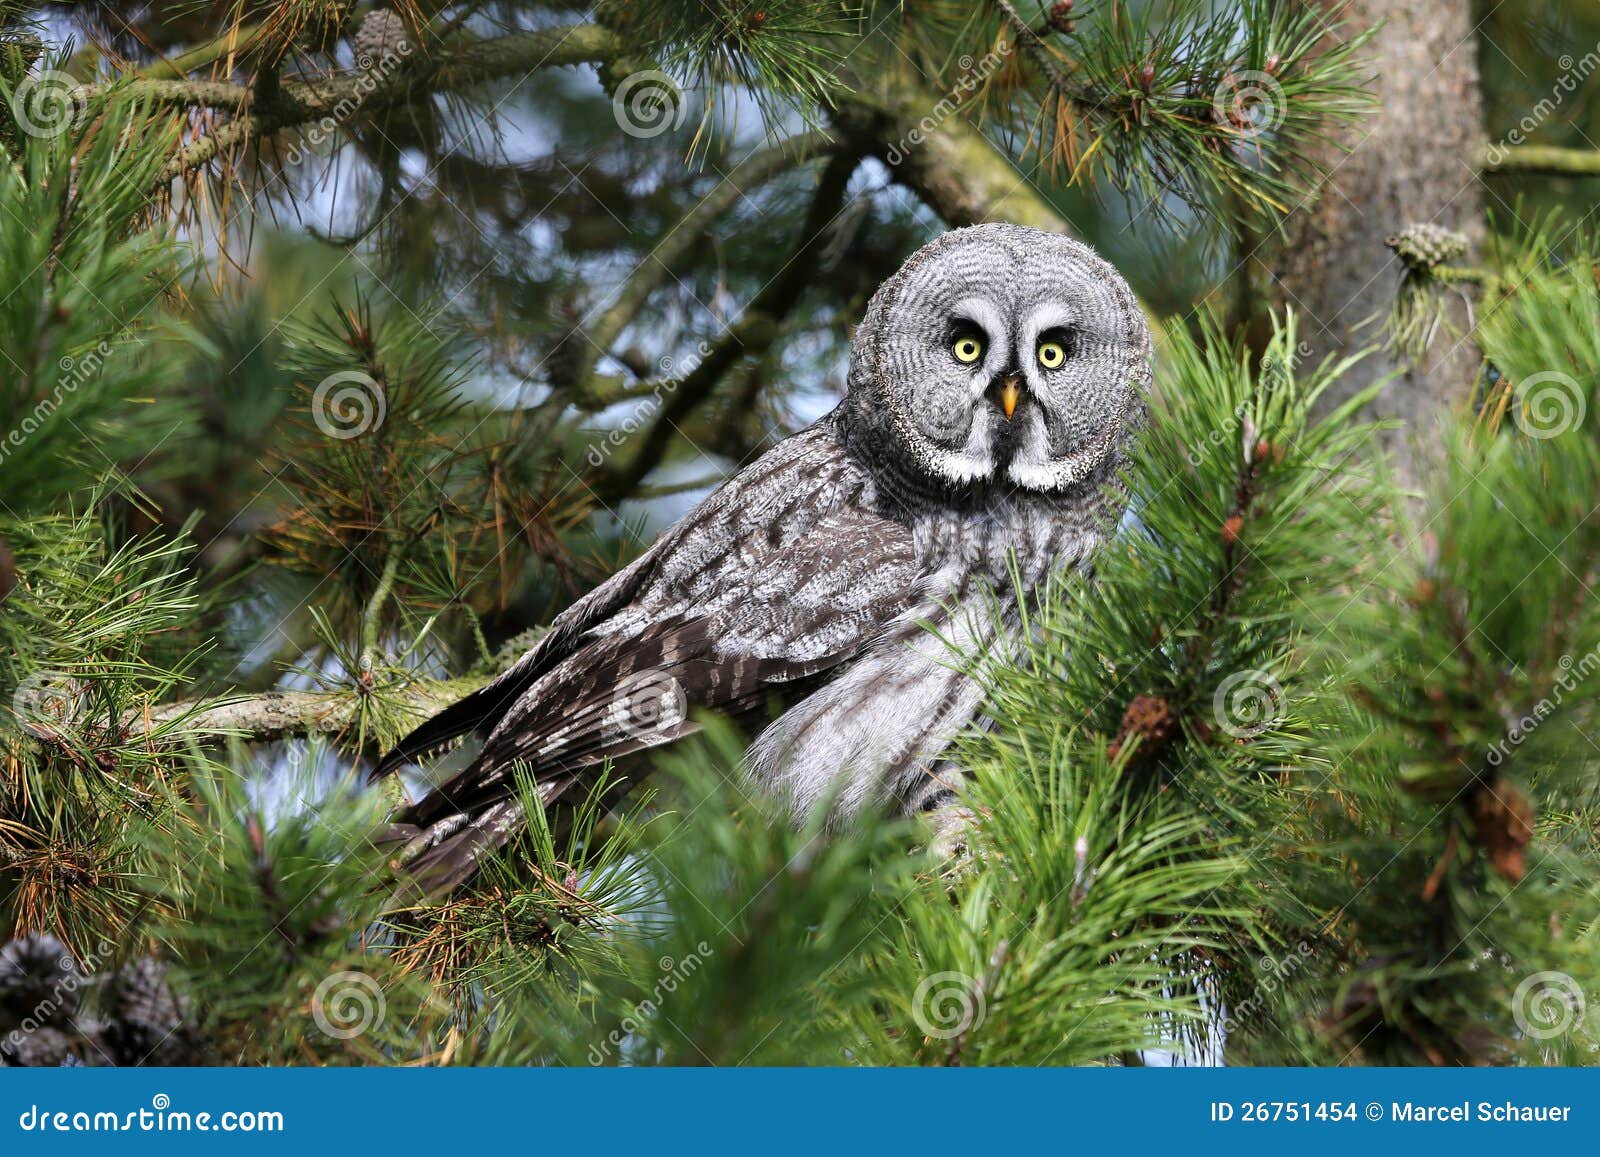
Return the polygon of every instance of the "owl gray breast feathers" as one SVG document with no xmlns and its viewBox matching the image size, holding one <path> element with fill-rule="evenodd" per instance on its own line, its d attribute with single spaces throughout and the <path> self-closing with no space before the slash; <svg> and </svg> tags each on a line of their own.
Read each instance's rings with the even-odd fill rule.
<svg viewBox="0 0 1600 1157">
<path fill-rule="evenodd" d="M 746 758 L 752 782 L 800 816 L 826 800 L 840 819 L 872 807 L 914 812 L 952 803 L 961 773 L 938 759 L 941 748 L 981 713 L 980 690 L 949 658 L 950 643 L 975 652 L 1004 643 L 1017 624 L 992 614 L 1056 570 L 1082 564 L 1121 510 L 1116 475 L 1150 380 L 1150 335 L 1136 299 L 1120 275 L 1086 246 L 1067 237 L 1013 225 L 989 224 L 949 232 L 919 250 L 875 294 L 854 340 L 846 399 L 835 410 L 740 471 L 660 537 L 645 554 L 562 613 L 538 644 L 495 681 L 423 724 L 380 761 L 378 775 L 474 731 L 487 737 L 467 767 L 396 816 L 392 833 L 415 880 L 431 890 L 459 885 L 523 823 L 512 768 L 524 764 L 556 825 L 594 785 L 606 760 L 638 769 L 642 752 L 696 730 L 699 711 L 716 711 L 760 730 Z"/>
</svg>

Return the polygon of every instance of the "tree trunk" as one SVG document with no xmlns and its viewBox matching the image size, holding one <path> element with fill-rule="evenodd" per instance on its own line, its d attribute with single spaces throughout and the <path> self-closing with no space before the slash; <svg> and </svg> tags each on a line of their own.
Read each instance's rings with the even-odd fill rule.
<svg viewBox="0 0 1600 1157">
<path fill-rule="evenodd" d="M 1413 223 L 1431 222 L 1465 234 L 1478 254 L 1485 235 L 1483 194 L 1474 162 L 1483 138 L 1476 39 L 1469 0 L 1332 0 L 1327 8 L 1348 21 L 1347 37 L 1383 22 L 1367 51 L 1375 78 L 1376 106 L 1317 157 L 1327 174 L 1317 191 L 1287 221 L 1288 241 L 1275 266 L 1283 303 L 1304 315 L 1303 332 L 1315 355 L 1356 350 L 1383 341 L 1382 320 L 1394 302 L 1401 269 L 1384 240 Z M 1478 365 L 1475 348 L 1464 337 L 1468 315 L 1460 300 L 1449 307 L 1450 328 L 1442 328 L 1422 362 L 1411 366 L 1400 354 L 1380 350 L 1343 378 L 1326 404 L 1334 404 L 1394 373 L 1372 408 L 1375 416 L 1403 421 L 1405 427 L 1389 439 L 1402 481 L 1420 481 L 1434 425 L 1466 397 Z"/>
</svg>

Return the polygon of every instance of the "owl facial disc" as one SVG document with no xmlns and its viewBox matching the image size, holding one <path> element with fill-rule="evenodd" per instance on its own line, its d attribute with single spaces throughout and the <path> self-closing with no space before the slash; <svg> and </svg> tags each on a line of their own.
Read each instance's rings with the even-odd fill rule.
<svg viewBox="0 0 1600 1157">
<path fill-rule="evenodd" d="M 1037 492 L 1060 492 L 1101 473 L 1115 457 L 1149 387 L 1151 339 L 1142 312 L 1123 278 L 1084 244 L 1063 236 L 1016 225 L 991 224 L 951 231 L 918 251 L 875 295 L 855 341 L 846 418 L 860 441 L 879 443 L 931 480 L 956 489 L 998 486 Z"/>
</svg>

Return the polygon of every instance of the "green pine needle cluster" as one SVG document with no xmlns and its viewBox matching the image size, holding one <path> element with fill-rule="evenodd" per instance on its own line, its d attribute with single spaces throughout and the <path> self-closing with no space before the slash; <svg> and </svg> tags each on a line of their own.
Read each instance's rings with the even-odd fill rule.
<svg viewBox="0 0 1600 1157">
<path fill-rule="evenodd" d="M 1360 58 L 1366 37 L 1352 34 L 1317 8 L 1258 0 L 1223 8 L 1203 0 L 1167 0 L 1151 4 L 1034 2 L 973 5 L 929 0 L 904 4 L 907 19 L 889 22 L 897 56 L 917 61 L 921 70 L 940 74 L 1005 136 L 1014 151 L 1064 183 L 1110 184 L 1158 218 L 1174 221 L 1186 210 L 1230 214 L 1238 206 L 1273 218 L 1287 214 L 1292 193 L 1312 174 L 1309 147 L 1359 115 L 1368 102 Z"/>
</svg>

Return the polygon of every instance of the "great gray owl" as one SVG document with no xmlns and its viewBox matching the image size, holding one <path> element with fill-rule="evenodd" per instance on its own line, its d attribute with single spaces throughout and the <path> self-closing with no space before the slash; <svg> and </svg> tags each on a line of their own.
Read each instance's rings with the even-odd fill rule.
<svg viewBox="0 0 1600 1157">
<path fill-rule="evenodd" d="M 488 737 L 471 764 L 395 818 L 413 876 L 433 889 L 458 885 L 523 822 L 512 766 L 523 761 L 547 804 L 591 791 L 600 765 L 694 731 L 697 707 L 765 725 L 748 752 L 749 777 L 799 816 L 827 798 L 839 818 L 873 807 L 912 813 L 953 804 L 960 772 L 939 762 L 940 749 L 980 711 L 980 688 L 952 662 L 949 646 L 979 652 L 1019 627 L 992 608 L 1016 607 L 1052 570 L 1083 564 L 1124 504 L 1116 479 L 1128 433 L 1139 421 L 1150 376 L 1151 338 L 1137 301 L 1121 276 L 1084 244 L 1017 225 L 991 224 L 951 231 L 917 251 L 874 295 L 854 339 L 846 398 L 830 414 L 775 447 L 722 485 L 630 565 L 563 612 L 540 642 L 499 678 L 422 725 L 382 760 L 379 774 L 475 729 Z"/>
</svg>

